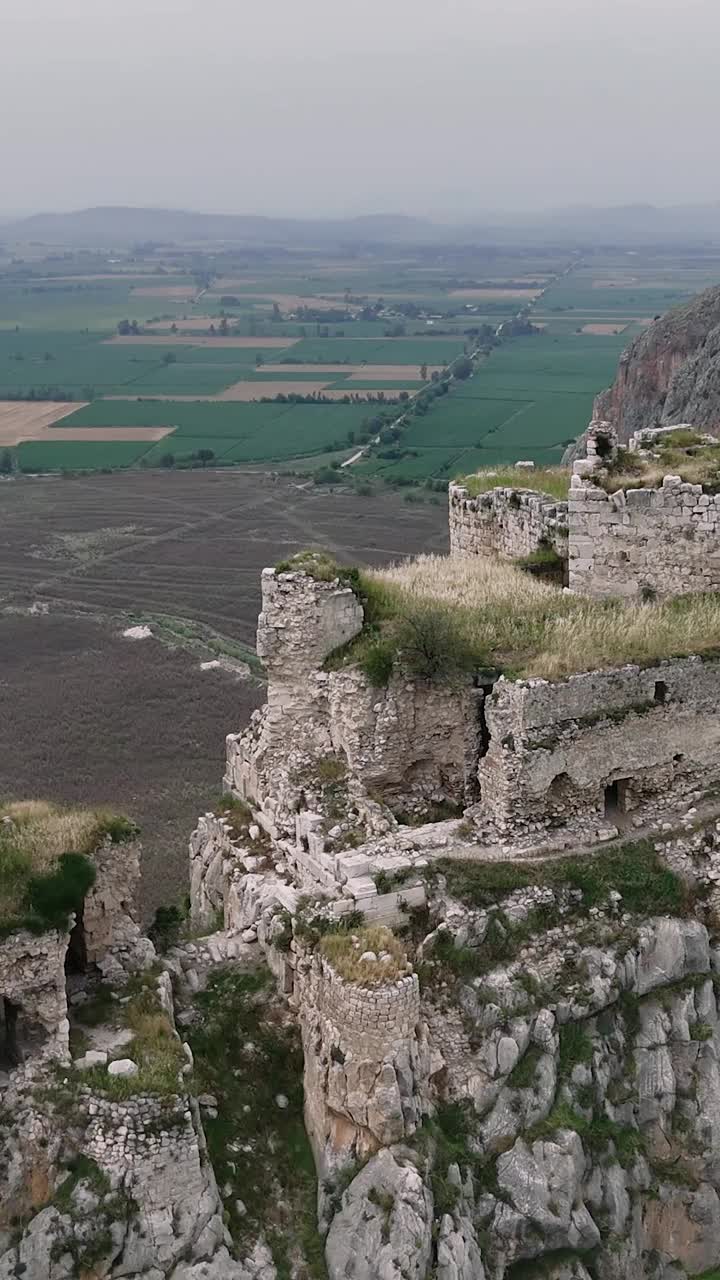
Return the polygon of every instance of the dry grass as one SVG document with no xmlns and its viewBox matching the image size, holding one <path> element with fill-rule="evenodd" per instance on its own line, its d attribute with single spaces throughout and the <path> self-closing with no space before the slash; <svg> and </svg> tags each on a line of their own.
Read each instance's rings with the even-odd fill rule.
<svg viewBox="0 0 720 1280">
<path fill-rule="evenodd" d="M 36 800 L 27 800 L 0 806 L 0 822 L 7 818 L 13 825 L 7 824 L 12 834 L 12 843 L 17 856 L 28 860 L 32 872 L 37 873 L 48 869 L 65 852 L 91 853 L 97 845 L 103 817 L 96 812 L 84 809 L 61 809 L 47 802 Z"/>
<path fill-rule="evenodd" d="M 27 895 L 29 886 L 56 874 L 64 861 L 64 855 L 82 855 L 86 858 L 98 848 L 106 836 L 118 842 L 131 837 L 136 831 L 127 820 L 96 810 L 73 808 L 64 809 L 44 801 L 28 800 L 0 805 L 0 926 L 18 919 L 29 909 Z"/>
<path fill-rule="evenodd" d="M 511 676 L 561 678 L 581 671 L 614 667 L 630 662 L 648 664 L 665 658 L 720 652 L 720 594 L 692 595 L 660 602 L 593 601 L 566 593 L 557 587 L 542 582 L 503 562 L 475 557 L 423 556 L 388 569 L 364 574 L 374 596 L 373 607 L 379 617 L 408 616 L 421 605 L 430 605 L 440 612 L 457 633 L 475 665 L 499 668 Z"/>
<path fill-rule="evenodd" d="M 385 925 L 365 926 L 354 934 L 343 933 L 323 935 L 318 948 L 343 980 L 362 986 L 374 986 L 395 981 L 412 970 L 402 944 Z M 377 957 L 384 953 L 388 958 L 361 961 L 360 956 L 370 951 Z"/>
<path fill-rule="evenodd" d="M 458 477 L 455 483 L 464 486 L 472 497 L 499 487 L 529 490 L 542 493 L 561 501 L 567 501 L 570 479 L 570 474 L 567 469 L 560 467 L 539 468 L 529 470 L 512 468 L 482 470 L 471 475 Z"/>
</svg>

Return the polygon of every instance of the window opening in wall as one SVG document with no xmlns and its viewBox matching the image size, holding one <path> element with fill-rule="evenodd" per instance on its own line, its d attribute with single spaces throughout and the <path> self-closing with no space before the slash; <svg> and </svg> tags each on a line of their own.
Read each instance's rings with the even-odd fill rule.
<svg viewBox="0 0 720 1280">
<path fill-rule="evenodd" d="M 7 997 L 3 997 L 0 1007 L 1 1020 L 0 1025 L 0 1066 L 8 1069 L 16 1066 L 20 1063 L 21 1059 L 18 1041 L 18 1030 L 17 1026 L 19 1011 L 19 1007 Z"/>
<path fill-rule="evenodd" d="M 70 934 L 65 960 L 65 975 L 72 975 L 85 974 L 87 970 L 87 950 L 83 914 L 82 909 L 78 912 L 76 922 Z"/>
<path fill-rule="evenodd" d="M 38 1054 L 48 1039 L 48 1033 L 43 1025 L 28 1018 L 25 1008 L 8 997 L 0 997 L 0 1072 L 8 1072 Z"/>
<path fill-rule="evenodd" d="M 665 703 L 667 696 L 667 686 L 665 682 L 661 680 L 655 682 L 654 691 L 654 701 L 659 704 Z"/>
<path fill-rule="evenodd" d="M 607 818 L 614 819 L 627 812 L 627 788 L 629 779 L 619 779 L 606 786 L 604 792 L 604 813 Z"/>
</svg>

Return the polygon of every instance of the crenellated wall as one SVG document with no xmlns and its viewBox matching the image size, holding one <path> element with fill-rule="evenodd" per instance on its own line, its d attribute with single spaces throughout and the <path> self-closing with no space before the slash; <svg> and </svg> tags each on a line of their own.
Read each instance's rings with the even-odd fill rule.
<svg viewBox="0 0 720 1280">
<path fill-rule="evenodd" d="M 562 560 L 567 560 L 567 503 L 555 501 L 539 491 L 521 488 L 495 488 L 472 498 L 462 485 L 449 484 L 449 526 L 451 555 L 500 555 L 511 560 L 526 557 L 543 548 L 551 547 Z"/>
</svg>

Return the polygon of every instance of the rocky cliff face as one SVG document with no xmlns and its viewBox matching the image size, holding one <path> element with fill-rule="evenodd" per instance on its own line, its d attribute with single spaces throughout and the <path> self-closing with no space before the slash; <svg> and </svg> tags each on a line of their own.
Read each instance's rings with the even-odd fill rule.
<svg viewBox="0 0 720 1280">
<path fill-rule="evenodd" d="M 720 432 L 720 287 L 714 287 L 697 295 L 690 303 L 672 310 L 655 322 L 629 346 L 621 358 L 617 376 L 612 386 L 600 394 L 595 403 L 594 418 L 610 422 L 617 432 L 620 442 L 626 442 L 634 432 L 641 428 L 685 422 Z"/>
</svg>

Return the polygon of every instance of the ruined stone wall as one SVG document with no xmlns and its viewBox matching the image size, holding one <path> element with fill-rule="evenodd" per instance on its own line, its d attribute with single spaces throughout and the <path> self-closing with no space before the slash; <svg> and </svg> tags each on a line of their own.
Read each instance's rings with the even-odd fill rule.
<svg viewBox="0 0 720 1280">
<path fill-rule="evenodd" d="M 479 749 L 482 691 L 473 687 L 469 678 L 465 684 L 441 684 L 394 674 L 385 688 L 373 687 L 361 671 L 351 668 L 329 673 L 327 692 L 330 737 L 333 749 L 347 760 L 348 768 L 371 792 L 381 791 L 388 803 L 406 804 L 415 795 L 420 803 L 434 797 L 461 803 L 473 787 Z"/>
<path fill-rule="evenodd" d="M 125 1192 L 133 1198 L 137 1207 L 130 1224 L 123 1255 L 126 1272 L 144 1269 L 144 1265 L 161 1264 L 164 1275 L 196 1245 L 195 1258 L 209 1257 L 229 1240 L 222 1219 L 222 1206 L 206 1151 L 205 1139 L 195 1102 L 188 1097 L 160 1098 L 144 1095 L 116 1102 L 84 1089 L 84 1107 L 89 1118 L 81 1149 L 116 1183 L 122 1179 Z"/>
<path fill-rule="evenodd" d="M 429 1073 L 429 1049 L 426 1029 L 420 1018 L 419 978 L 414 973 L 375 987 L 361 987 L 342 979 L 323 957 L 298 956 L 294 997 L 302 1030 L 305 1061 L 306 1124 L 320 1173 L 351 1158 L 363 1158 L 382 1147 L 405 1139 L 415 1131 L 420 1120 Z"/>
<path fill-rule="evenodd" d="M 720 723 L 716 712 L 720 701 L 720 664 L 689 657 L 643 669 L 633 666 L 578 675 L 561 682 L 534 680 L 511 682 L 501 679 L 485 702 L 490 744 L 479 770 L 483 812 L 501 832 L 541 831 L 573 824 L 590 838 L 617 821 L 605 807 L 616 805 L 619 819 L 639 824 L 665 812 L 677 812 L 687 797 L 720 783 Z"/>
<path fill-rule="evenodd" d="M 348 843 L 356 846 L 371 834 L 384 833 L 394 824 L 393 814 L 410 814 L 419 821 L 442 805 L 458 809 L 478 797 L 477 762 L 481 747 L 482 691 L 474 688 L 471 680 L 444 685 L 394 674 L 385 688 L 375 688 L 358 668 L 323 671 L 324 657 L 362 626 L 362 609 L 354 594 L 338 582 L 319 582 L 304 573 L 281 573 L 267 569 L 262 577 L 263 601 L 257 641 L 268 668 L 268 701 L 243 733 L 228 735 L 225 788 L 249 803 L 259 825 L 278 846 L 302 887 L 336 890 L 335 854 Z"/>
<path fill-rule="evenodd" d="M 569 503 L 569 586 L 572 591 L 588 596 L 605 597 L 667 596 L 720 589 L 720 496 L 704 493 L 701 486 L 681 482 L 678 477 L 666 476 L 660 489 L 631 489 L 610 495 L 591 481 L 573 475 Z"/>
<path fill-rule="evenodd" d="M 50 930 L 40 935 L 21 929 L 0 941 L 0 997 L 11 1001 L 18 1009 L 17 1039 L 23 1059 L 64 1058 L 68 1056 L 69 1023 L 67 1017 L 67 1004 L 64 967 L 69 935 L 68 931 Z"/>
<path fill-rule="evenodd" d="M 567 559 L 567 503 L 554 501 L 538 491 L 520 488 L 496 488 L 472 498 L 463 486 L 451 484 L 449 488 L 449 522 L 451 555 L 481 555 L 498 554 L 509 559 L 525 557 L 546 546 L 551 546 L 562 559 Z"/>
<path fill-rule="evenodd" d="M 142 933 L 137 920 L 137 897 L 141 873 L 141 845 L 135 841 L 113 844 L 108 840 L 92 854 L 97 873 L 95 882 L 85 899 L 82 916 L 88 963 L 97 965 L 108 980 L 119 981 L 126 975 L 146 968 L 154 960 L 154 947 Z"/>
</svg>

